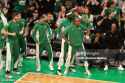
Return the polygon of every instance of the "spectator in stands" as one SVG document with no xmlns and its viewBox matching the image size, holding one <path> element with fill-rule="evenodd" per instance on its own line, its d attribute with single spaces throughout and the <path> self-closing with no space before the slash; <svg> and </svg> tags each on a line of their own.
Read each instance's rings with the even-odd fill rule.
<svg viewBox="0 0 125 83">
<path fill-rule="evenodd" d="M 119 27 L 118 23 L 113 22 L 111 25 L 111 29 L 110 32 L 106 33 L 105 38 L 105 40 L 104 40 L 106 44 L 106 49 L 109 49 L 110 53 L 108 52 L 109 53 L 105 56 L 109 57 L 106 59 L 109 59 L 114 56 L 115 56 L 116 61 L 117 61 L 121 60 L 118 65 L 119 65 L 118 68 L 120 70 L 124 70 L 124 69 L 121 62 L 122 60 L 122 58 L 119 52 L 120 52 L 120 50 L 123 44 L 122 39 L 121 33 L 119 31 Z M 106 65 L 104 70 L 108 70 L 108 65 L 109 61 Z M 111 52 L 111 56 L 110 54 Z"/>
</svg>

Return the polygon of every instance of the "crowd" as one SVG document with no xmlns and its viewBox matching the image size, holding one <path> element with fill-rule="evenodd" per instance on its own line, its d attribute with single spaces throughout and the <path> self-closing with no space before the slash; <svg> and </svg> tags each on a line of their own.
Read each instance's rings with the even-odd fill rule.
<svg viewBox="0 0 125 83">
<path fill-rule="evenodd" d="M 1 63 L 0 67 L 2 64 L 2 52 L 3 48 L 7 47 L 6 66 L 6 73 L 10 75 L 11 67 L 11 63 L 13 60 L 13 67 L 15 71 L 18 69 L 18 63 L 21 63 L 20 59 L 25 52 L 26 50 L 26 40 L 29 41 L 31 37 L 36 44 L 36 66 L 37 71 L 40 71 L 40 60 L 39 55 L 43 50 L 47 50 L 50 64 L 49 63 L 50 70 L 54 70 L 53 65 L 53 47 L 55 51 L 57 49 L 55 45 L 50 45 L 53 44 L 57 44 L 50 41 L 61 40 L 60 44 L 61 46 L 60 51 L 61 51 L 58 63 L 58 69 L 57 73 L 61 75 L 61 68 L 64 63 L 66 67 L 65 70 L 64 74 L 67 74 L 71 66 L 72 71 L 74 71 L 75 60 L 75 56 L 76 52 L 82 49 L 84 57 L 86 57 L 86 49 L 96 49 L 96 51 L 101 49 L 105 51 L 101 54 L 107 53 L 106 54 L 107 59 L 104 62 L 104 70 L 108 70 L 109 61 L 107 60 L 113 55 L 114 59 L 118 62 L 118 69 L 120 70 L 124 70 L 122 62 L 124 60 L 123 56 L 124 56 L 123 50 L 124 52 L 125 26 L 125 0 L 1 0 L 0 5 L 1 20 L 0 23 L 0 59 Z M 87 73 L 90 74 L 90 72 L 88 68 L 89 64 L 88 60 L 84 59 L 85 67 Z"/>
</svg>

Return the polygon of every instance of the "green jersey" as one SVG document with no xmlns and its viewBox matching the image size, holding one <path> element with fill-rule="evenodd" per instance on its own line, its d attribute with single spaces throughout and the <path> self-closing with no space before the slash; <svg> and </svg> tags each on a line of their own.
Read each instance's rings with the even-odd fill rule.
<svg viewBox="0 0 125 83">
<path fill-rule="evenodd" d="M 62 20 L 60 24 L 60 27 L 66 27 L 71 24 L 71 21 L 68 19 L 66 18 Z"/>
<path fill-rule="evenodd" d="M 20 28 L 21 28 L 18 22 L 16 22 L 10 21 L 7 28 L 8 32 L 12 33 L 16 33 L 16 36 L 10 36 L 9 34 L 8 39 L 11 40 L 17 40 L 18 34 L 19 36 Z"/>
<path fill-rule="evenodd" d="M 9 35 L 8 34 L 7 42 L 11 43 L 10 44 L 11 53 L 14 59 L 13 58 L 14 62 L 14 64 L 17 59 L 20 51 L 19 46 L 19 42 L 18 38 L 20 27 L 18 23 L 19 22 L 15 22 L 11 21 L 8 23 L 8 27 L 6 28 L 9 33 L 16 33 L 16 35 L 15 36 Z"/>
<path fill-rule="evenodd" d="M 18 21 L 19 24 L 21 28 L 24 28 L 26 25 L 26 20 L 24 19 L 22 19 Z"/>
<path fill-rule="evenodd" d="M 67 38 L 71 45 L 72 46 L 81 46 L 83 42 L 83 26 L 82 25 L 78 26 L 77 26 L 73 24 L 71 24 L 71 25 L 67 27 L 64 31 L 64 34 L 66 38 Z"/>
<path fill-rule="evenodd" d="M 62 19 L 60 24 L 59 27 L 55 30 L 56 32 L 59 36 L 60 38 L 61 33 L 61 31 L 62 33 L 64 29 L 71 24 L 71 21 L 69 19 L 65 18 L 66 19 Z"/>
<path fill-rule="evenodd" d="M 24 27 L 25 29 L 26 24 L 26 20 L 25 19 L 21 19 L 17 22 L 19 26 L 19 28 L 18 32 L 20 33 L 23 29 Z M 23 36 L 19 34 L 18 36 Z"/>
<path fill-rule="evenodd" d="M 18 37 L 19 42 L 20 50 L 22 53 L 25 52 L 26 48 L 25 36 L 24 38 L 23 34 L 19 34 Z M 20 33 L 23 29 L 24 31 L 24 29 L 26 25 L 26 20 L 24 19 L 20 19 L 18 22 L 20 29 L 19 27 L 19 31 Z"/>
<path fill-rule="evenodd" d="M 36 32 L 39 31 L 39 42 L 40 44 L 49 43 L 50 41 L 49 42 L 49 37 L 51 34 L 50 28 L 49 24 L 45 23 L 38 23 L 36 24 L 35 24 L 34 28 L 33 26 L 34 31 L 32 35 L 33 38 L 35 42 L 38 42 L 35 36 L 36 36 Z"/>
</svg>

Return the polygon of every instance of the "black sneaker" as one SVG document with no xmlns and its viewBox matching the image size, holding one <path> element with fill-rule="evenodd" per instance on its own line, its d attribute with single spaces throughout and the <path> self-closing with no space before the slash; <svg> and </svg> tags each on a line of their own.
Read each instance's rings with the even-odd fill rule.
<svg viewBox="0 0 125 83">
<path fill-rule="evenodd" d="M 13 71 L 16 72 L 19 70 L 16 68 L 14 68 Z"/>
<path fill-rule="evenodd" d="M 58 75 L 62 75 L 61 70 L 58 69 L 57 72 Z"/>
<path fill-rule="evenodd" d="M 13 71 L 14 73 L 19 74 L 20 74 L 20 71 L 19 73 L 18 68 L 14 68 Z"/>
<path fill-rule="evenodd" d="M 70 68 L 70 72 L 76 72 L 75 68 Z"/>
<path fill-rule="evenodd" d="M 6 79 L 11 79 L 13 77 L 10 75 L 10 71 L 6 71 Z"/>
<path fill-rule="evenodd" d="M 6 71 L 7 76 L 9 73 L 10 75 L 10 71 Z"/>
</svg>

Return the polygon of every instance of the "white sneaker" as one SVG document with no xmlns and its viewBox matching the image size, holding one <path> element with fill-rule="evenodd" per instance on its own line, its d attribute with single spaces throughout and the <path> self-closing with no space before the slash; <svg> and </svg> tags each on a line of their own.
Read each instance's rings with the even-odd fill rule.
<svg viewBox="0 0 125 83">
<path fill-rule="evenodd" d="M 65 70 L 64 73 L 64 75 L 67 75 L 68 74 L 68 70 Z"/>
<path fill-rule="evenodd" d="M 91 73 L 88 69 L 85 73 L 88 75 L 91 75 Z"/>
<path fill-rule="evenodd" d="M 23 59 L 22 55 L 19 61 L 18 66 L 20 67 L 24 66 L 22 65 Z"/>
<path fill-rule="evenodd" d="M 16 72 L 17 75 L 18 73 L 18 75 L 22 73 L 20 72 Z"/>
<path fill-rule="evenodd" d="M 6 75 L 7 80 L 8 79 L 11 79 L 13 77 L 10 75 Z"/>
<path fill-rule="evenodd" d="M 50 70 L 53 71 L 54 69 L 53 65 L 49 65 Z"/>
<path fill-rule="evenodd" d="M 14 74 L 18 74 L 18 75 L 22 73 L 19 71 L 13 71 Z"/>
<path fill-rule="evenodd" d="M 6 79 L 11 79 L 13 77 L 9 74 L 6 74 Z"/>
<path fill-rule="evenodd" d="M 105 64 L 104 71 L 107 71 L 108 70 L 108 66 L 106 65 Z"/>
<path fill-rule="evenodd" d="M 120 65 L 118 68 L 118 70 L 124 70 L 123 66 Z"/>
<path fill-rule="evenodd" d="M 76 70 L 75 69 L 71 69 L 72 72 L 76 72 Z"/>
<path fill-rule="evenodd" d="M 62 67 L 58 66 L 58 70 L 61 70 L 61 68 Z"/>
<path fill-rule="evenodd" d="M 41 69 L 39 65 L 38 64 L 36 70 L 38 73 Z"/>
</svg>

